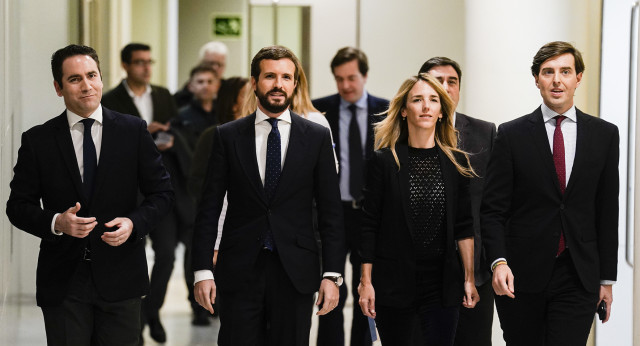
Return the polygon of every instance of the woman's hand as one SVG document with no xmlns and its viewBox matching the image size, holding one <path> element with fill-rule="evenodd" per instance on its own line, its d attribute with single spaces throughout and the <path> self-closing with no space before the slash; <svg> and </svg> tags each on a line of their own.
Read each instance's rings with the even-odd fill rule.
<svg viewBox="0 0 640 346">
<path fill-rule="evenodd" d="M 358 292 L 360 297 L 359 300 L 359 304 L 364 315 L 375 319 L 376 315 L 375 308 L 375 292 L 373 287 L 370 282 L 365 283 L 361 282 L 358 287 Z"/>
<path fill-rule="evenodd" d="M 464 294 L 463 301 L 463 306 L 467 308 L 474 308 L 476 305 L 480 300 L 476 287 L 474 283 L 475 282 L 465 281 L 464 286 L 465 296 Z"/>
</svg>

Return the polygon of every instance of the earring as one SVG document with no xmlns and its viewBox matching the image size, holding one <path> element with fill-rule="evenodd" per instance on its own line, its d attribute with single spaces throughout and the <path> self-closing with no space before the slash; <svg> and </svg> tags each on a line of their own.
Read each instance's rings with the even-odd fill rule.
<svg viewBox="0 0 640 346">
<path fill-rule="evenodd" d="M 442 117 L 438 118 L 438 122 L 442 122 L 442 118 L 440 118 Z"/>
<path fill-rule="evenodd" d="M 406 117 L 404 115 L 402 118 L 403 121 L 406 121 Z"/>
</svg>

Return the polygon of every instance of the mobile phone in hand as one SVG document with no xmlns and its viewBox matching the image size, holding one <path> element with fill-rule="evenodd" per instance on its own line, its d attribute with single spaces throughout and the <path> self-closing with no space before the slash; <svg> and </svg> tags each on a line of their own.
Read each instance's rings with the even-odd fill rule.
<svg viewBox="0 0 640 346">
<path fill-rule="evenodd" d="M 599 305 L 597 311 L 599 318 L 602 322 L 606 317 L 607 313 L 607 309 L 606 302 L 603 300 L 602 300 Z"/>
</svg>

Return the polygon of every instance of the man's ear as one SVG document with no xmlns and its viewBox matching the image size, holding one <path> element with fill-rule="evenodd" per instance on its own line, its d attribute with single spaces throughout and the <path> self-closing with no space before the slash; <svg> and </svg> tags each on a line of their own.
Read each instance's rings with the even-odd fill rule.
<svg viewBox="0 0 640 346">
<path fill-rule="evenodd" d="M 58 96 L 60 97 L 64 96 L 62 94 L 62 88 L 55 80 L 53 81 L 54 87 Z"/>
<path fill-rule="evenodd" d="M 576 76 L 577 81 L 576 88 L 580 85 L 583 74 L 583 72 L 581 72 L 576 75 Z"/>
</svg>

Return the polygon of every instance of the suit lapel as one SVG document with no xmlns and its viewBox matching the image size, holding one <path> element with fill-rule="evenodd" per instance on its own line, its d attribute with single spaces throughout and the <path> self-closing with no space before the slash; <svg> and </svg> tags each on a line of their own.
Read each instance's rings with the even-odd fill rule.
<svg viewBox="0 0 640 346">
<path fill-rule="evenodd" d="M 255 131 L 255 112 L 253 114 L 243 119 L 239 125 L 238 132 L 239 139 L 235 141 L 238 160 L 242 166 L 245 173 L 248 179 L 255 190 L 257 195 L 266 203 L 268 203 L 260 175 L 257 161 Z"/>
<path fill-rule="evenodd" d="M 288 145 L 283 167 L 279 182 L 272 202 L 275 202 L 292 184 L 287 182 L 294 180 L 297 174 L 295 166 L 306 159 L 307 145 L 304 135 L 307 129 L 308 125 L 303 122 L 301 117 L 292 112 L 291 113 L 291 125 Z"/>
<path fill-rule="evenodd" d="M 83 202 L 83 206 L 87 204 L 85 198 L 82 182 L 77 159 L 75 155 L 75 151 L 71 137 L 68 120 L 67 121 L 66 110 L 56 119 L 55 124 L 56 131 L 55 134 L 60 152 L 64 162 L 68 170 L 77 194 Z"/>
<path fill-rule="evenodd" d="M 374 124 L 375 122 L 374 113 L 377 108 L 371 95 L 368 95 L 367 100 L 367 125 L 366 129 L 367 133 L 367 138 L 365 146 L 365 157 L 368 158 L 373 154 L 374 142 Z"/>
<path fill-rule="evenodd" d="M 339 111 L 340 97 L 336 94 L 332 99 L 330 107 L 325 115 L 330 125 L 331 130 L 333 135 L 333 139 L 335 143 L 335 151 L 339 158 L 340 152 L 340 144 Z"/>
<path fill-rule="evenodd" d="M 437 147 L 438 156 L 441 167 L 441 173 L 445 188 L 445 209 L 446 225 L 454 225 L 453 213 L 447 211 L 451 211 L 455 210 L 454 199 L 454 187 L 452 179 L 448 178 L 457 176 L 459 174 L 453 163 L 439 147 Z M 453 227 L 446 227 L 446 236 L 448 240 L 453 238 L 453 234 L 449 234 L 449 230 Z M 448 245 L 451 241 L 447 241 Z"/>
<path fill-rule="evenodd" d="M 404 219 L 412 239 L 414 234 L 413 224 L 411 221 L 410 203 L 409 173 L 408 147 L 404 144 L 396 144 L 395 148 L 400 162 L 400 169 L 397 174 L 402 204 L 402 208 L 404 212 Z"/>
<path fill-rule="evenodd" d="M 539 155 L 540 160 L 543 164 L 543 169 L 548 175 L 558 192 L 561 193 L 560 186 L 558 180 L 557 175 L 553 161 L 553 156 L 549 145 L 549 141 L 542 115 L 541 109 L 539 106 L 533 113 L 528 116 L 529 120 L 530 132 L 533 138 L 533 141 Z"/>
<path fill-rule="evenodd" d="M 588 139 L 591 120 L 591 116 L 585 114 L 576 108 L 577 131 L 576 146 L 574 161 L 572 169 L 565 192 L 565 196 L 569 194 L 575 184 L 576 176 L 581 170 L 581 168 L 584 164 L 590 152 Z"/>
</svg>

